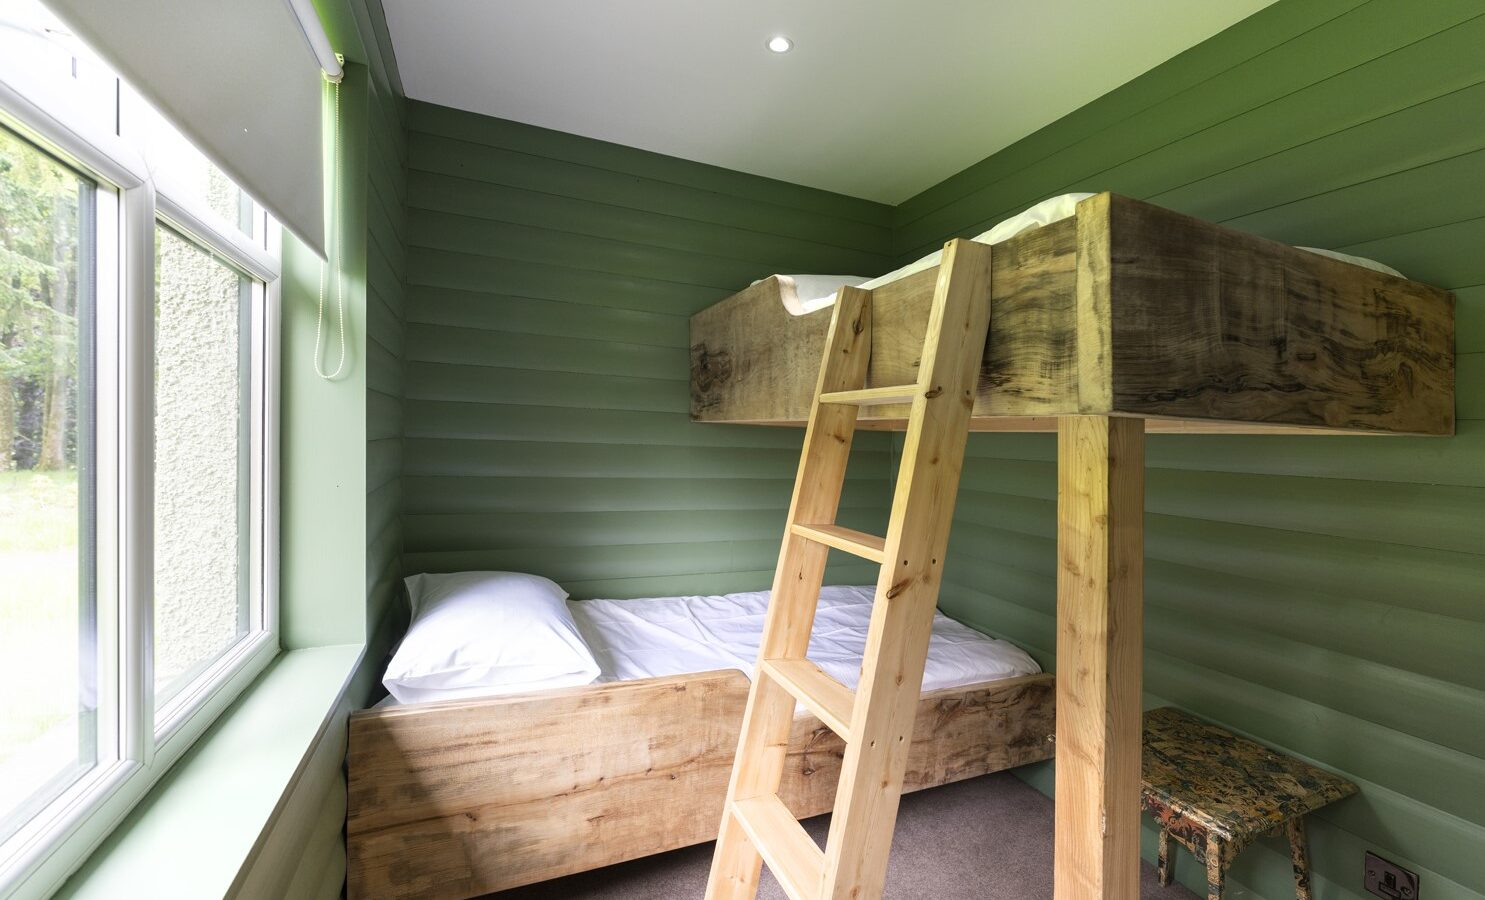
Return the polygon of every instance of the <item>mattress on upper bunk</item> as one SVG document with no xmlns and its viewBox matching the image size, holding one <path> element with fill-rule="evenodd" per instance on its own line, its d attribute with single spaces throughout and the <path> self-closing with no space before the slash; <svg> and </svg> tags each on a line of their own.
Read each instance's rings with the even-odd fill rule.
<svg viewBox="0 0 1485 900">
<path fill-rule="evenodd" d="M 852 286 L 871 290 L 939 265 L 943 250 L 936 250 L 906 265 L 874 278 L 812 274 L 774 275 L 792 289 L 781 294 L 785 307 L 793 315 L 803 315 L 832 305 L 841 286 Z M 1028 230 L 1059 222 L 1074 216 L 1079 202 L 1095 195 L 1088 193 L 1068 193 L 1047 199 L 973 237 L 974 241 L 992 245 L 1004 242 Z M 1403 277 L 1400 271 L 1377 261 L 1322 248 L 1298 247 L 1303 250 L 1393 276 Z"/>
<path fill-rule="evenodd" d="M 620 600 L 569 601 L 575 622 L 603 672 L 598 681 L 630 680 L 732 668 L 751 674 L 757 658 L 769 591 L 719 595 Z M 936 611 L 922 688 L 923 692 L 1039 673 L 1041 668 L 1025 651 L 1005 641 L 992 638 Z M 827 586 L 821 592 L 807 657 L 844 685 L 854 689 L 859 679 L 875 590 L 865 586 Z"/>
</svg>

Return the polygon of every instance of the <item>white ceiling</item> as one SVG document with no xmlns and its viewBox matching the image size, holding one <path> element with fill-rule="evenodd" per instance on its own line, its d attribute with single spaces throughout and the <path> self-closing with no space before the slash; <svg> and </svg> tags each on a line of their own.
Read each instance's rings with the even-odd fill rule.
<svg viewBox="0 0 1485 900">
<path fill-rule="evenodd" d="M 1266 6 L 1269 0 L 719 0 L 383 0 L 401 77 L 409 97 L 888 203 L 898 203 L 1079 107 Z M 783 56 L 767 51 L 764 41 L 777 33 L 792 37 L 796 47 Z"/>
</svg>

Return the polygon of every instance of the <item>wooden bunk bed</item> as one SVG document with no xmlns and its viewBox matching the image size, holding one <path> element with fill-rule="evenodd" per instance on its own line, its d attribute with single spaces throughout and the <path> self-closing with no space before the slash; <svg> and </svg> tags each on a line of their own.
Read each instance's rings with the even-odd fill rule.
<svg viewBox="0 0 1485 900">
<path fill-rule="evenodd" d="M 749 688 L 749 677 L 733 669 L 481 699 L 378 708 L 353 713 L 348 737 L 348 898 L 469 898 L 712 840 L 716 835 Z M 912 743 L 906 790 L 930 787 L 1046 759 L 1052 755 L 1053 677 L 1045 673 L 923 693 Z M 801 819 L 831 810 L 844 747 L 839 737 L 816 717 L 807 713 L 794 717 L 782 791 L 790 810 Z"/>
<path fill-rule="evenodd" d="M 1116 195 L 1100 194 L 1079 203 L 1077 216 L 1034 229 L 994 246 L 991 325 L 971 425 L 981 431 L 1055 431 L 1060 416 L 1097 415 L 1142 418 L 1147 432 L 1251 434 L 1300 433 L 1453 434 L 1453 299 L 1450 293 Z M 808 414 L 831 310 L 789 315 L 781 301 L 786 282 L 774 276 L 693 315 L 691 326 L 692 419 L 701 422 L 802 426 Z M 933 266 L 872 290 L 873 337 L 867 384 L 890 385 L 912 382 L 938 267 Z M 858 427 L 901 430 L 907 413 L 907 405 L 862 407 Z"/>
<path fill-rule="evenodd" d="M 1142 596 L 1143 439 L 1146 432 L 1444 434 L 1453 433 L 1453 297 L 1444 292 L 1106 193 L 1081 202 L 1075 217 L 1021 234 L 993 247 L 990 325 L 970 427 L 990 431 L 1059 432 L 1058 678 L 1041 675 L 924 694 L 919 703 L 904 789 L 928 787 L 1050 757 L 1057 732 L 1057 900 L 1137 896 Z M 351 717 L 347 833 L 350 897 L 462 898 L 526 884 L 715 838 L 749 687 L 748 677 L 729 670 L 485 699 L 366 710 Z M 697 421 L 802 426 L 811 409 L 831 310 L 791 317 L 779 302 L 786 283 L 773 277 L 697 313 L 692 320 L 692 416 Z M 934 266 L 872 289 L 868 386 L 913 383 L 938 271 Z M 802 817 L 830 810 L 844 745 L 819 718 L 804 712 L 794 719 L 780 795 L 792 813 Z M 862 406 L 861 427 L 900 430 L 907 420 L 905 406 Z"/>
<path fill-rule="evenodd" d="M 1054 896 L 1059 900 L 1121 900 L 1138 896 L 1142 670 L 1144 436 L 1146 431 L 1229 434 L 1307 433 L 1449 435 L 1454 431 L 1453 297 L 1437 288 L 1218 226 L 1117 195 L 1099 194 L 1079 202 L 1075 215 L 994 245 L 991 264 L 989 328 L 970 412 L 970 428 L 991 431 L 1056 431 L 1058 439 L 1057 769 Z M 817 404 L 816 378 L 832 317 L 828 309 L 793 317 L 783 307 L 789 281 L 771 277 L 695 315 L 692 320 L 692 414 L 695 421 L 802 426 Z M 865 389 L 851 391 L 857 427 L 901 429 L 909 406 L 880 403 L 916 383 L 930 304 L 955 279 L 933 267 L 876 285 L 852 303 L 869 305 L 869 346 Z M 788 855 L 766 855 L 787 828 L 750 829 L 750 862 L 715 863 L 708 896 L 749 897 L 754 892 L 758 851 L 790 868 Z M 880 871 L 851 887 L 827 874 L 823 884 L 873 897 L 880 889 Z M 739 805 L 723 823 L 748 817 Z M 798 896 L 814 896 L 801 879 Z"/>
</svg>

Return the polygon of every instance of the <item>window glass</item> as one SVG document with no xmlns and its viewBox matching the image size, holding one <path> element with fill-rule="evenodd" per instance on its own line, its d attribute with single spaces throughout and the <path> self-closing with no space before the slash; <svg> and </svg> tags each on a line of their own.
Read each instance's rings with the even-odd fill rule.
<svg viewBox="0 0 1485 900">
<path fill-rule="evenodd" d="M 5 59 L 5 76 L 12 86 L 30 95 L 60 101 L 102 133 L 114 133 L 117 121 L 117 77 L 38 0 L 0 0 L 0 58 Z"/>
<path fill-rule="evenodd" d="M 251 236 L 253 232 L 253 204 L 238 186 L 137 93 L 126 86 L 121 89 L 120 130 L 123 135 L 143 147 L 149 169 L 162 186 L 176 196 L 186 195 L 205 207 L 229 225 Z"/>
<path fill-rule="evenodd" d="M 247 516 L 249 495 L 248 441 L 251 281 L 166 226 L 156 229 L 154 682 L 158 709 L 249 631 Z"/>
<path fill-rule="evenodd" d="M 103 828 L 133 806 L 275 653 L 274 586 L 263 570 L 276 540 L 275 475 L 265 439 L 277 411 L 272 372 L 279 228 L 267 214 L 94 54 L 38 0 L 0 0 L 0 327 L 0 897 L 27 891 L 43 867 L 76 867 Z M 153 285 L 130 276 L 148 268 L 152 254 L 157 268 Z"/>
<path fill-rule="evenodd" d="M 228 177 L 129 85 L 120 81 L 69 29 L 37 0 L 0 0 L 0 55 L 6 58 L 5 76 L 29 93 L 60 100 L 76 110 L 100 131 L 120 134 L 141 151 L 150 170 L 173 198 L 189 200 L 250 237 L 257 231 L 252 201 Z"/>
<path fill-rule="evenodd" d="M 0 826 L 1 841 L 98 761 L 97 607 L 93 588 L 92 475 L 92 345 L 94 185 L 10 131 L 0 127 L 0 574 Z"/>
</svg>

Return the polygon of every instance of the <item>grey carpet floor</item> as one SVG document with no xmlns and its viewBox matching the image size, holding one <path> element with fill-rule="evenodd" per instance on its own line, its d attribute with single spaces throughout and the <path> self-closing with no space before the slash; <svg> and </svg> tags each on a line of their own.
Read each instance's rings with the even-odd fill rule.
<svg viewBox="0 0 1485 900">
<path fill-rule="evenodd" d="M 904 796 L 897 824 L 884 897 L 893 900 L 973 898 L 980 900 L 1038 900 L 1052 897 L 1053 811 L 1051 800 L 1008 773 L 999 773 Z M 646 900 L 650 898 L 702 898 L 713 846 L 709 843 L 489 896 L 488 900 Z M 1177 884 L 1161 889 L 1152 866 L 1142 866 L 1142 898 L 1191 898 L 1196 896 Z M 786 900 L 784 893 L 765 868 L 759 898 Z M 806 829 L 822 843 L 828 828 L 829 815 L 806 821 Z"/>
</svg>

